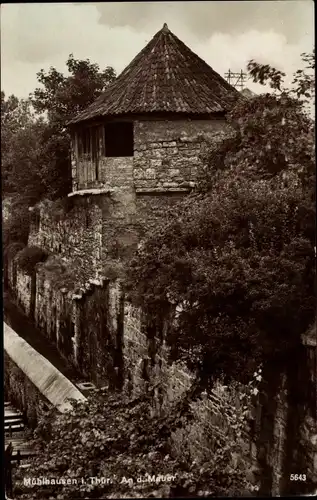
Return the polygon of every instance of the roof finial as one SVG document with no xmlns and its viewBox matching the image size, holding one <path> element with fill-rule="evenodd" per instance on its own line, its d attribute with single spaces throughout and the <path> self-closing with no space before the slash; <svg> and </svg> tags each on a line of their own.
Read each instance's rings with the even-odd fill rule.
<svg viewBox="0 0 317 500">
<path fill-rule="evenodd" d="M 162 29 L 163 32 L 167 33 L 169 30 L 168 26 L 165 22 Z"/>
</svg>

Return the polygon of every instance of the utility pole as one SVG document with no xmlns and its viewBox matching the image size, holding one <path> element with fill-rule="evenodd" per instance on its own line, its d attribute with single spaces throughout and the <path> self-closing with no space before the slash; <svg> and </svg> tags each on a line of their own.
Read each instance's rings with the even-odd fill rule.
<svg viewBox="0 0 317 500">
<path fill-rule="evenodd" d="M 227 73 L 225 73 L 225 79 L 226 77 L 228 83 L 232 85 L 233 87 L 238 88 L 241 90 L 243 90 L 245 82 L 246 82 L 247 78 L 247 74 L 243 72 L 243 69 L 239 72 L 233 72 L 229 69 Z"/>
</svg>

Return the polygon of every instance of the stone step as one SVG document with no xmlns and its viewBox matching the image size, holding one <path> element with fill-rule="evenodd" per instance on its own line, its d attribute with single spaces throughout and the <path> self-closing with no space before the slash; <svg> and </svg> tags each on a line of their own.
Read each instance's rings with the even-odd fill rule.
<svg viewBox="0 0 317 500">
<path fill-rule="evenodd" d="M 12 455 L 12 460 L 15 461 L 20 460 L 21 462 L 23 461 L 24 463 L 31 457 L 35 456 L 36 454 L 33 450 L 27 449 L 23 449 L 25 450 L 17 450 L 20 452 L 14 452 Z"/>
<path fill-rule="evenodd" d="M 5 426 L 12 426 L 18 424 L 23 424 L 23 420 L 20 416 L 13 418 L 15 417 L 9 418 L 10 419 L 5 418 Z"/>
<path fill-rule="evenodd" d="M 6 447 L 11 443 L 13 449 L 12 452 L 14 456 L 19 450 L 22 455 L 31 455 L 35 454 L 35 452 L 30 441 L 27 441 L 23 432 L 19 432 L 21 433 L 16 433 L 11 437 L 5 436 L 5 447 Z"/>
<path fill-rule="evenodd" d="M 16 416 L 9 416 L 8 418 L 6 415 L 4 421 L 6 425 L 10 425 L 10 424 L 19 422 L 23 423 L 24 421 L 22 417 L 18 415 L 14 415 Z"/>
<path fill-rule="evenodd" d="M 18 410 L 9 408 L 5 408 L 5 418 L 12 416 L 21 416 L 22 418 L 22 413 Z"/>
<path fill-rule="evenodd" d="M 15 409 L 11 404 L 10 406 L 6 406 L 5 408 L 5 412 L 8 411 L 15 411 Z"/>
<path fill-rule="evenodd" d="M 24 424 L 22 423 L 18 423 L 20 424 L 9 425 L 5 425 L 5 432 L 11 432 L 9 431 L 16 432 L 24 430 Z"/>
</svg>

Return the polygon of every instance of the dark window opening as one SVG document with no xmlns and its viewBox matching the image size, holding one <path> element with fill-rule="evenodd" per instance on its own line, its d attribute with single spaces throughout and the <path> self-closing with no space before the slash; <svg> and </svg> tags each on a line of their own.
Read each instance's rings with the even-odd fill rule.
<svg viewBox="0 0 317 500">
<path fill-rule="evenodd" d="M 105 124 L 105 157 L 133 157 L 134 153 L 133 122 L 116 122 L 112 123 Z"/>
</svg>

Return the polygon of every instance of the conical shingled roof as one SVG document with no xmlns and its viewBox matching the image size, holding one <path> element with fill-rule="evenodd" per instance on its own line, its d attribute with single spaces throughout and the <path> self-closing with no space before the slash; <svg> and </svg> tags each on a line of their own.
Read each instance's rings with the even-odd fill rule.
<svg viewBox="0 0 317 500">
<path fill-rule="evenodd" d="M 109 115 L 137 114 L 160 112 L 199 114 L 205 114 L 223 112 L 229 108 L 230 99 L 239 96 L 239 92 L 190 49 L 169 30 L 165 23 L 163 27 L 152 39 L 96 101 L 69 123 L 76 123 L 97 117 Z"/>
</svg>

